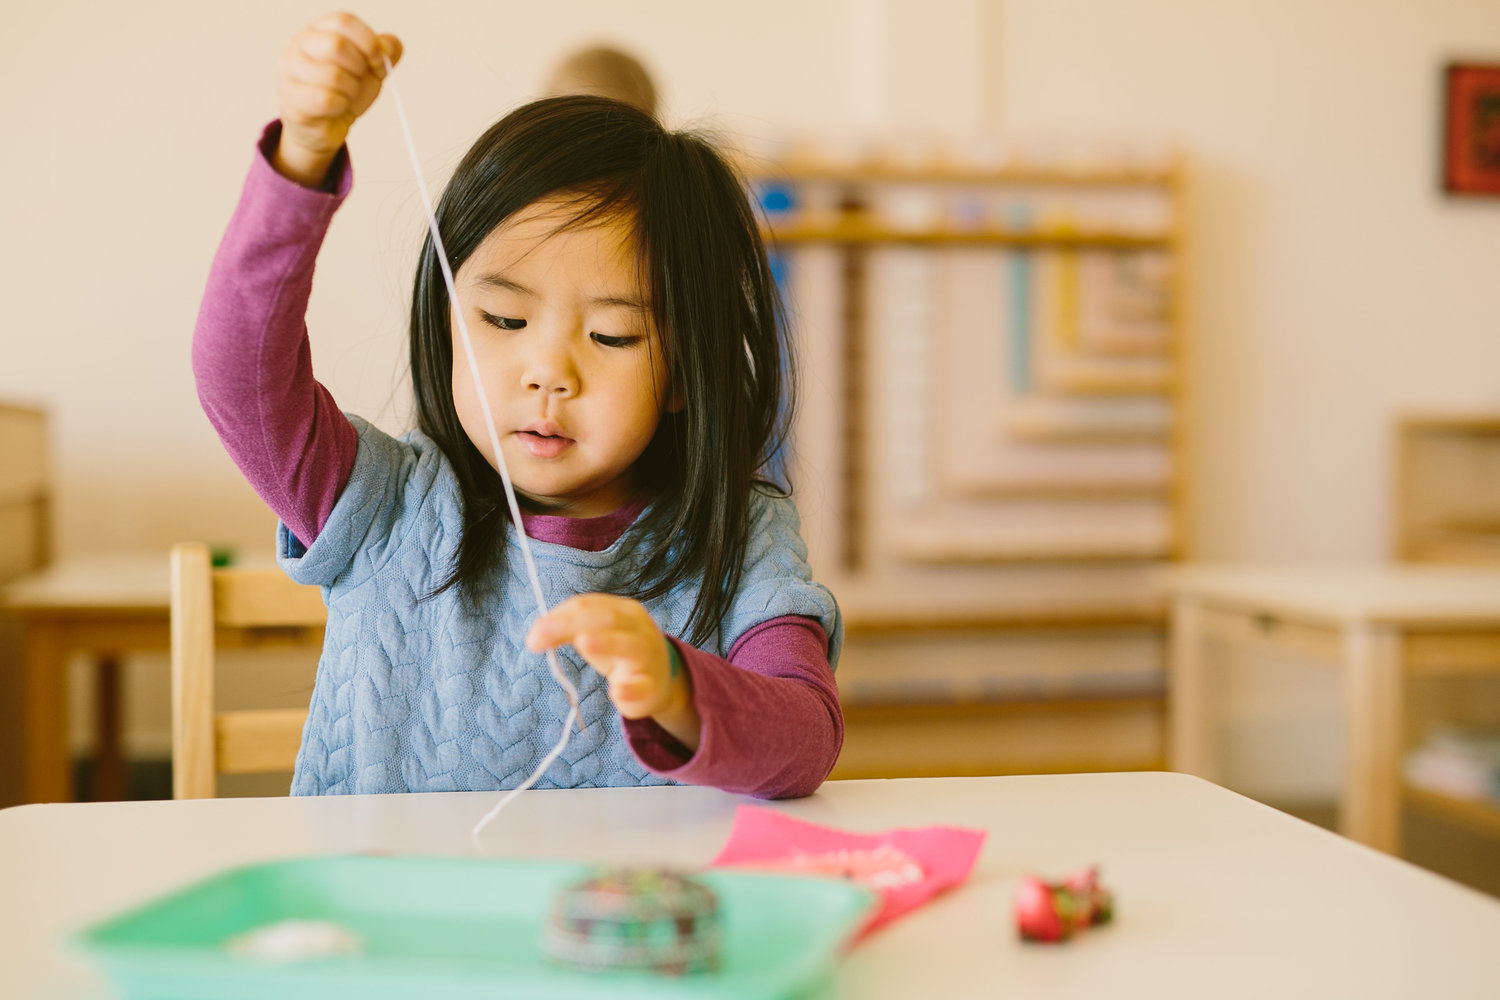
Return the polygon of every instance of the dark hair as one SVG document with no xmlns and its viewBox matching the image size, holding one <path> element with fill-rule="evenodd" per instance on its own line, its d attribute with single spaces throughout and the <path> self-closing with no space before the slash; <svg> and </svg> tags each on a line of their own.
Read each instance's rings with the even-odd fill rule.
<svg viewBox="0 0 1500 1000">
<path fill-rule="evenodd" d="M 636 464 L 640 480 L 654 492 L 632 552 L 633 578 L 611 584 L 642 600 L 664 595 L 685 581 L 701 581 L 688 627 L 690 643 L 701 644 L 715 632 L 739 583 L 748 533 L 752 489 L 779 490 L 762 473 L 785 437 L 793 397 L 790 350 L 779 297 L 744 186 L 720 154 L 697 134 L 666 130 L 650 116 L 615 100 L 569 95 L 537 101 L 513 111 L 485 132 L 460 162 L 435 211 L 454 273 L 493 229 L 525 206 L 552 194 L 576 197 L 577 224 L 623 212 L 634 219 L 635 250 L 653 318 L 662 337 L 671 386 L 685 404 L 678 413 L 664 413 L 655 436 Z M 411 313 L 411 365 L 419 428 L 442 448 L 454 468 L 463 499 L 463 531 L 454 565 L 439 591 L 455 586 L 470 600 L 485 592 L 503 566 L 508 515 L 500 477 L 463 431 L 454 406 L 451 380 L 453 359 L 448 296 L 429 234 L 418 262 Z"/>
</svg>

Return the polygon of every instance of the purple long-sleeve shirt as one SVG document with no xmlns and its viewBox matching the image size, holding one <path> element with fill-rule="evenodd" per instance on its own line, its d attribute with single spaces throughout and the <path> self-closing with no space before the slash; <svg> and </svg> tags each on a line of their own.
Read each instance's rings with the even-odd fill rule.
<svg viewBox="0 0 1500 1000">
<path fill-rule="evenodd" d="M 333 215 L 353 185 L 347 152 L 333 165 L 327 190 L 310 190 L 280 176 L 269 164 L 281 131 L 274 122 L 264 132 L 238 204 L 212 266 L 194 337 L 193 362 L 201 403 L 226 448 L 259 495 L 299 540 L 310 545 L 326 522 L 353 468 L 357 442 L 356 430 L 313 374 L 305 318 L 316 256 Z M 738 637 L 724 659 L 674 638 L 690 680 L 702 731 L 694 753 L 651 720 L 623 720 L 633 754 L 649 769 L 671 779 L 766 797 L 810 795 L 829 774 L 842 746 L 843 722 L 823 628 L 812 618 L 789 616 L 762 623 Z M 540 540 L 598 552 L 614 543 L 640 512 L 642 498 L 621 510 L 595 519 L 523 514 L 527 533 Z"/>
</svg>

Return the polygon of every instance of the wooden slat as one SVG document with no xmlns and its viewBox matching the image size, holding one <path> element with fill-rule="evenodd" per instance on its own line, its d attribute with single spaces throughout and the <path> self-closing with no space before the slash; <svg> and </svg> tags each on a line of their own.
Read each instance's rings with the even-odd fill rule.
<svg viewBox="0 0 1500 1000">
<path fill-rule="evenodd" d="M 1091 480 L 1040 479 L 1003 481 L 997 479 L 988 481 L 945 479 L 942 484 L 943 495 L 963 498 L 993 500 L 1039 498 L 1062 500 L 1090 500 L 1123 498 L 1140 499 L 1162 499 L 1170 495 L 1171 487 L 1170 477 L 1152 479 L 1124 480 Z"/>
<path fill-rule="evenodd" d="M 1220 730 L 1216 709 L 1215 687 L 1207 676 L 1203 621 L 1204 609 L 1196 600 L 1180 595 L 1173 601 L 1169 632 L 1167 694 L 1167 764 L 1170 769 L 1191 774 L 1218 783 L 1223 763 L 1217 738 Z"/>
<path fill-rule="evenodd" d="M 1041 248 L 1052 247 L 1126 249 L 1164 248 L 1170 245 L 1171 236 L 1167 234 L 1117 231 L 1047 230 L 1026 231 L 986 230 L 902 230 L 858 218 L 823 225 L 791 224 L 764 230 L 761 235 L 768 242 L 780 245 L 812 243 L 848 244 L 885 244 L 931 246 L 964 246 Z"/>
<path fill-rule="evenodd" d="M 1340 632 L 1336 629 L 1313 626 L 1269 615 L 1251 616 L 1205 608 L 1201 611 L 1201 626 L 1204 637 L 1253 647 L 1268 648 L 1305 655 L 1330 666 L 1342 663 L 1344 653 Z"/>
<path fill-rule="evenodd" d="M 1491 566 L 1500 561 L 1500 539 L 1492 535 L 1475 533 L 1461 534 L 1426 528 L 1412 528 L 1401 541 L 1401 559 L 1412 562 Z"/>
<path fill-rule="evenodd" d="M 0 584 L 37 569 L 45 563 L 47 552 L 47 500 L 39 497 L 34 499 L 9 501 L 0 498 Z"/>
<path fill-rule="evenodd" d="M 173 682 L 173 776 L 174 798 L 212 798 L 215 792 L 214 747 L 214 656 L 212 570 L 208 547 L 197 542 L 174 546 L 171 555 L 171 662 Z"/>
<path fill-rule="evenodd" d="M 1500 480 L 1500 414 L 1459 414 L 1449 418 L 1419 417 L 1401 420 L 1396 430 L 1394 472 L 1394 546 L 1399 558 L 1419 561 L 1489 563 L 1500 561 L 1500 544 L 1496 544 L 1500 513 L 1493 484 Z"/>
<path fill-rule="evenodd" d="M 1408 784 L 1403 789 L 1405 802 L 1477 832 L 1500 838 L 1500 803 L 1463 799 Z"/>
<path fill-rule="evenodd" d="M 290 771 L 294 766 L 308 712 L 304 709 L 223 712 L 216 717 L 214 728 L 219 773 L 236 774 Z"/>
<path fill-rule="evenodd" d="M 219 649 L 262 649 L 322 647 L 324 628 L 320 625 L 261 626 L 252 628 L 240 627 L 221 627 L 216 630 L 216 644 Z"/>
<path fill-rule="evenodd" d="M 1176 380 L 1171 372 L 1145 371 L 1138 372 L 1125 370 L 1114 372 L 1077 370 L 1046 373 L 1044 380 L 1047 388 L 1060 393 L 1083 396 L 1139 395 L 1167 395 L 1173 392 Z"/>
<path fill-rule="evenodd" d="M 1014 421 L 1010 426 L 1009 437 L 1016 442 L 1054 444 L 1079 444 L 1162 443 L 1169 439 L 1172 430 L 1165 424 L 1155 427 L 1131 426 L 1070 426 L 1058 423 Z M 1170 481 L 1164 481 L 1164 489 L 1170 489 Z"/>
<path fill-rule="evenodd" d="M 1400 845 L 1400 757 L 1403 738 L 1402 717 L 1404 686 L 1399 632 L 1386 626 L 1361 624 L 1345 630 L 1343 640 L 1346 668 L 1343 678 L 1345 709 L 1343 742 L 1346 785 L 1340 808 L 1340 832 L 1363 844 L 1399 857 Z"/>
<path fill-rule="evenodd" d="M 983 610 L 903 608 L 865 610 L 846 609 L 844 622 L 847 637 L 865 637 L 940 632 L 946 635 L 958 632 L 1020 631 L 1038 629 L 1083 629 L 1160 628 L 1166 624 L 1165 606 L 1100 605 L 1095 606 L 1030 608 L 1022 607 Z"/>
<path fill-rule="evenodd" d="M 48 560 L 50 535 L 46 416 L 43 410 L 0 403 L 0 584 L 37 569 Z"/>
<path fill-rule="evenodd" d="M 1487 411 L 1462 414 L 1410 414 L 1400 418 L 1399 429 L 1405 432 L 1428 432 L 1470 434 L 1484 436 L 1500 434 L 1500 414 Z"/>
<path fill-rule="evenodd" d="M 845 708 L 845 739 L 843 751 L 832 775 L 836 778 L 873 778 L 1114 770 L 1161 769 L 1163 765 L 1163 704 L 1161 698 L 1135 698 L 912 705 L 850 705 Z"/>
<path fill-rule="evenodd" d="M 216 775 L 288 771 L 294 764 L 307 714 L 306 709 L 290 709 L 214 712 L 214 658 L 217 647 L 273 647 L 291 645 L 312 649 L 319 647 L 327 614 L 319 588 L 292 583 L 279 569 L 211 569 L 208 547 L 197 543 L 175 546 L 172 553 L 172 636 L 174 718 L 174 795 L 179 798 L 213 797 L 217 790 Z"/>
<path fill-rule="evenodd" d="M 838 460 L 841 482 L 838 488 L 842 518 L 839 532 L 841 564 L 845 570 L 858 572 L 865 559 L 867 448 L 866 422 L 862 419 L 866 403 L 866 300 L 869 263 L 865 249 L 850 245 L 841 252 L 843 296 L 840 339 L 844 369 L 841 427 L 842 449 Z"/>
<path fill-rule="evenodd" d="M 985 168 L 958 164 L 906 164 L 883 162 L 843 165 L 808 159 L 792 159 L 765 165 L 748 159 L 737 167 L 748 179 L 772 182 L 821 181 L 847 184 L 878 183 L 1055 185 L 1171 187 L 1179 182 L 1181 170 L 1177 162 L 1155 169 L 1120 167 L 1083 167 L 1076 169 L 1021 165 Z"/>
<path fill-rule="evenodd" d="M 0 464 L 0 502 L 16 502 L 34 500 L 46 494 L 48 481 L 46 448 L 47 426 L 46 416 L 43 410 L 0 403 L 0 455 L 5 457 Z"/>
<path fill-rule="evenodd" d="M 1190 206 L 1186 205 L 1189 185 L 1185 183 L 1185 159 L 1180 154 L 1174 157 L 1166 187 L 1170 202 L 1169 216 L 1174 254 L 1166 275 L 1168 312 L 1171 319 L 1166 350 L 1176 372 L 1194 371 L 1190 333 L 1192 329 L 1192 306 L 1187 290 L 1200 282 L 1188 282 L 1185 277 L 1193 256 L 1187 221 Z M 1165 394 L 1173 415 L 1168 449 L 1174 467 L 1182 472 L 1172 477 L 1172 491 L 1168 501 L 1172 524 L 1169 558 L 1176 560 L 1191 558 L 1194 488 L 1191 471 L 1195 465 L 1187 459 L 1193 454 L 1192 432 L 1197 425 L 1191 378 L 1172 379 Z"/>
<path fill-rule="evenodd" d="M 1169 551 L 1168 543 L 1149 540 L 1110 541 L 1085 539 L 1076 542 L 1015 540 L 1011 539 L 957 538 L 909 540 L 900 544 L 897 550 L 901 559 L 918 564 L 972 565 L 1054 562 L 1122 562 L 1165 560 Z"/>
<path fill-rule="evenodd" d="M 1418 634 L 1407 635 L 1404 640 L 1403 663 L 1407 674 L 1419 676 L 1479 676 L 1500 674 L 1500 634 L 1492 633 L 1457 634 Z"/>
<path fill-rule="evenodd" d="M 294 583 L 279 569 L 250 569 L 220 570 L 214 576 L 214 613 L 216 622 L 221 626 L 236 627 L 277 626 L 322 626 L 328 617 L 319 587 Z"/>
<path fill-rule="evenodd" d="M 54 668 L 21 670 L 18 713 L 27 722 L 21 729 L 22 802 L 66 802 L 72 798 L 72 785 L 64 755 L 58 751 L 66 742 L 67 699 L 65 670 L 55 668 L 62 662 L 67 645 L 64 628 L 54 621 L 33 622 L 23 630 L 21 654 L 24 662 L 35 665 L 46 665 Z"/>
</svg>

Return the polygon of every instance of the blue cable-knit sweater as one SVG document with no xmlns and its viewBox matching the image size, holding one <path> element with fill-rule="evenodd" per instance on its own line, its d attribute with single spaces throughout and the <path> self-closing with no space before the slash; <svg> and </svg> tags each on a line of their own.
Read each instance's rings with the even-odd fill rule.
<svg viewBox="0 0 1500 1000">
<path fill-rule="evenodd" d="M 509 536 L 504 576 L 479 615 L 466 609 L 455 588 L 429 597 L 452 564 L 461 531 L 461 498 L 454 472 L 441 450 L 419 431 L 395 439 L 353 416 L 360 437 L 353 472 L 329 519 L 313 544 L 305 549 L 283 525 L 278 531 L 278 559 L 293 580 L 322 586 L 329 611 L 326 639 L 293 781 L 293 794 L 506 789 L 522 783 L 558 739 L 568 706 L 542 655 L 524 649 L 523 638 L 538 614 L 513 530 Z M 819 620 L 829 639 L 829 663 L 836 664 L 842 638 L 842 622 L 832 594 L 812 580 L 793 502 L 756 493 L 751 504 L 751 537 L 742 579 L 728 613 L 706 649 L 722 658 L 741 635 L 758 624 L 792 614 Z M 641 764 L 631 752 L 603 679 L 564 646 L 557 653 L 578 688 L 586 731 L 574 733 L 563 755 L 551 765 L 536 787 L 588 787 L 670 783 Z M 533 540 L 532 549 L 549 608 L 575 593 L 609 589 L 610 579 L 619 579 L 633 528 L 607 549 L 593 552 Z M 665 633 L 683 636 L 698 587 L 683 586 L 645 605 Z"/>
</svg>

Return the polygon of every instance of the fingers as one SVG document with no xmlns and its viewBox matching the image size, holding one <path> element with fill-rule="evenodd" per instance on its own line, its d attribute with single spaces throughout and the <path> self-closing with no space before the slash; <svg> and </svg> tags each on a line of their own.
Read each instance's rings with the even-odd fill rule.
<svg viewBox="0 0 1500 1000">
<path fill-rule="evenodd" d="M 643 634 L 637 630 L 617 629 L 606 629 L 583 632 L 576 636 L 573 643 L 579 654 L 597 671 L 608 678 L 618 671 L 628 671 L 652 658 L 653 654 L 661 652 L 659 648 L 662 640 L 659 634 Z"/>
<path fill-rule="evenodd" d="M 641 718 L 655 714 L 670 700 L 674 679 L 666 639 L 641 603 L 614 595 L 585 594 L 564 601 L 533 625 L 526 638 L 526 646 L 536 652 L 564 644 L 572 644 L 580 656 L 598 673 L 608 680 L 610 699 L 625 718 Z"/>
<path fill-rule="evenodd" d="M 535 623 L 526 638 L 527 647 L 536 652 L 567 643 L 577 643 L 577 638 L 586 633 L 622 628 L 630 628 L 659 633 L 654 621 L 638 602 L 614 595 L 600 594 L 583 594 L 565 600 Z"/>
<path fill-rule="evenodd" d="M 405 48 L 396 36 L 389 34 L 381 34 L 378 38 L 383 51 L 391 66 L 398 65 Z"/>
<path fill-rule="evenodd" d="M 610 679 L 608 693 L 611 702 L 623 718 L 631 720 L 648 718 L 656 714 L 660 700 L 656 693 L 657 688 L 649 679 L 642 677 L 632 677 L 624 680 Z"/>
<path fill-rule="evenodd" d="M 590 665 L 607 678 L 609 698 L 623 717 L 632 719 L 648 717 L 657 713 L 668 701 L 668 684 L 664 679 L 638 661 L 621 659 L 614 662 L 614 668 L 607 673 L 590 660 Z"/>
<path fill-rule="evenodd" d="M 358 77 L 339 66 L 294 58 L 288 62 L 284 74 L 285 78 L 286 96 L 292 98 L 290 110 L 301 111 L 309 117 L 338 117 L 346 114 L 360 95 L 364 77 Z"/>
<path fill-rule="evenodd" d="M 335 12 L 320 19 L 300 36 L 309 55 L 327 60 L 335 60 L 356 75 L 361 75 L 361 66 L 380 78 L 385 75 L 382 43 L 374 31 L 356 16 L 345 12 Z"/>
<path fill-rule="evenodd" d="M 345 37 L 335 33 L 314 30 L 299 34 L 292 40 L 293 65 L 299 67 L 310 78 L 308 82 L 327 82 L 326 78 L 317 78 L 320 73 L 342 71 L 346 79 L 357 80 L 368 74 L 384 73 L 384 64 L 377 59 L 373 64 L 368 55 Z"/>
</svg>

